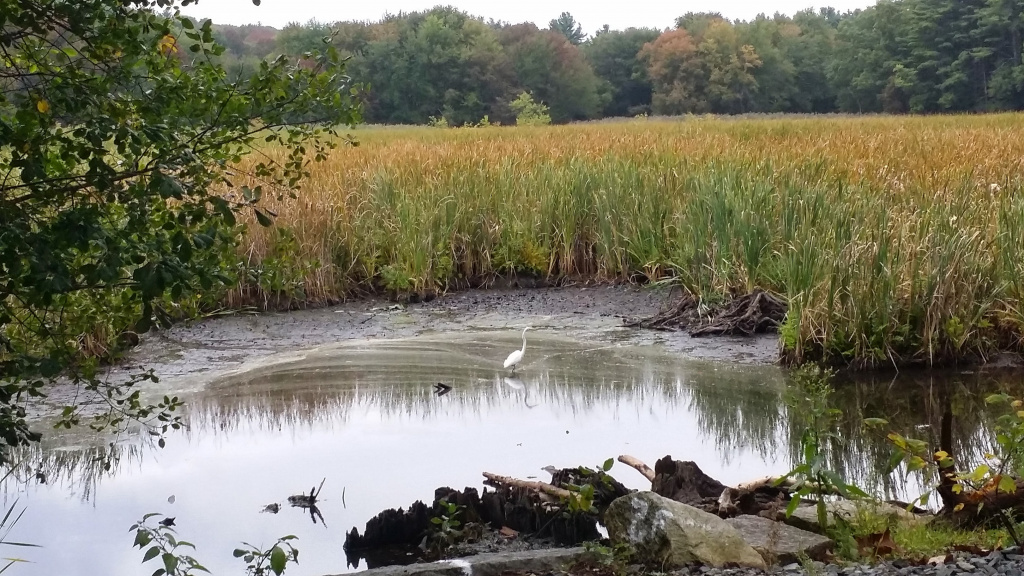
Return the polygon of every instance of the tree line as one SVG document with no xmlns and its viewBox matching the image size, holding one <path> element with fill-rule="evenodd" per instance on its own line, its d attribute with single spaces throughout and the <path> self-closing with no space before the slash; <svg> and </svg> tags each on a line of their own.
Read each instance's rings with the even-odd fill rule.
<svg viewBox="0 0 1024 576">
<path fill-rule="evenodd" d="M 514 122 L 512 103 L 524 92 L 548 107 L 553 122 L 646 114 L 733 113 L 931 113 L 1024 109 L 1024 67 L 1022 63 L 1023 0 L 881 0 L 874 7 L 843 13 L 831 8 L 731 21 L 716 13 L 689 13 L 677 18 L 675 28 L 662 31 L 648 28 L 602 29 L 588 35 L 568 12 L 543 29 L 531 23 L 512 24 L 475 17 L 450 7 L 389 16 L 378 22 L 292 23 L 280 31 L 260 26 L 216 26 L 217 37 L 227 48 L 228 68 L 244 75 L 270 54 L 298 55 L 321 46 L 328 35 L 350 60 L 349 71 L 355 81 L 365 85 L 365 117 L 370 123 L 421 124 L 440 118 L 454 125 L 491 121 Z"/>
</svg>

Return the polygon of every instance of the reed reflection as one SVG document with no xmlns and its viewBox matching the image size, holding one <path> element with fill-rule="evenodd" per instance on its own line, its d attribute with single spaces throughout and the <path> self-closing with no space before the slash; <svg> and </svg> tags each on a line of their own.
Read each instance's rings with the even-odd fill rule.
<svg viewBox="0 0 1024 576">
<path fill-rule="evenodd" d="M 695 460 L 707 470 L 719 464 L 744 465 L 751 459 L 778 474 L 800 461 L 800 441 L 806 414 L 785 404 L 786 373 L 776 368 L 736 367 L 680 361 L 670 355 L 633 348 L 585 349 L 579 344 L 539 339 L 537 356 L 512 377 L 492 364 L 500 344 L 473 342 L 410 341 L 334 351 L 223 378 L 189 401 L 188 428 L 168 441 L 194 445 L 217 441 L 223 451 L 284 433 L 299 436 L 305 431 L 342 433 L 372 422 L 399 436 L 408 422 L 444 423 L 448 434 L 480 435 L 498 416 L 527 425 L 536 419 L 599 419 L 600 425 L 627 435 L 641 429 L 657 436 L 660 423 L 690 421 L 700 433 L 695 437 L 669 438 L 673 457 Z M 885 473 L 891 450 L 881 432 L 865 433 L 864 418 L 886 418 L 896 432 L 929 440 L 937 446 L 944 421 L 950 426 L 956 457 L 980 456 L 992 444 L 984 396 L 1001 391 L 1021 393 L 1022 374 L 1012 372 L 987 374 L 904 374 L 895 379 L 876 377 L 837 380 L 833 402 L 843 413 L 833 432 L 841 439 L 826 447 L 829 465 L 846 479 L 889 498 L 900 498 L 915 487 Z M 4 486 L 32 482 L 37 472 L 85 500 L 93 499 L 104 478 L 141 467 L 160 450 L 147 436 L 114 444 L 83 447 L 37 446 L 22 451 L 24 462 Z M 664 455 L 640 442 L 629 446 L 633 455 L 651 461 Z M 429 450 L 434 439 L 411 435 L 403 441 L 410 447 Z M 453 389 L 440 397 L 435 392 L 435 382 L 444 382 Z"/>
</svg>

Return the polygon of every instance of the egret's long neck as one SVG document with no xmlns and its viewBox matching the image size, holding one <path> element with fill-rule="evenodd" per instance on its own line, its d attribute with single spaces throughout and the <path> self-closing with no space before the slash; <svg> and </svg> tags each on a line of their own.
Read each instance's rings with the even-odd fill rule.
<svg viewBox="0 0 1024 576">
<path fill-rule="evenodd" d="M 521 352 L 525 352 L 526 344 L 526 339 L 525 334 L 526 332 L 525 329 L 522 336 L 523 340 L 523 345 L 521 349 Z"/>
</svg>

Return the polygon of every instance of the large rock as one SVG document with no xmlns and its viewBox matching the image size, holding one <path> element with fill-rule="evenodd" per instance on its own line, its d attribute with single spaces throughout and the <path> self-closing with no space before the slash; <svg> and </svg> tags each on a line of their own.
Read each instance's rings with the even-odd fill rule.
<svg viewBox="0 0 1024 576">
<path fill-rule="evenodd" d="M 851 523 L 856 523 L 859 518 L 884 518 L 888 521 L 911 521 L 916 520 L 917 516 L 903 508 L 886 502 L 841 500 L 826 503 L 828 525 L 832 526 L 835 522 L 835 515 Z M 798 507 L 790 517 L 785 519 L 786 523 L 799 529 L 820 533 L 825 532 L 818 521 L 816 505 L 808 505 Z"/>
<path fill-rule="evenodd" d="M 652 492 L 638 492 L 616 499 L 605 513 L 605 525 L 613 542 L 630 544 L 637 551 L 637 560 L 666 571 L 697 563 L 713 567 L 739 566 L 766 569 L 766 564 L 762 558 L 741 536 L 737 530 L 720 518 L 688 505 L 667 499 Z"/>
<path fill-rule="evenodd" d="M 736 529 L 747 543 L 760 554 L 767 564 L 787 565 L 798 561 L 804 556 L 823 562 L 835 543 L 826 537 L 758 516 L 745 515 L 727 519 L 726 522 Z"/>
</svg>

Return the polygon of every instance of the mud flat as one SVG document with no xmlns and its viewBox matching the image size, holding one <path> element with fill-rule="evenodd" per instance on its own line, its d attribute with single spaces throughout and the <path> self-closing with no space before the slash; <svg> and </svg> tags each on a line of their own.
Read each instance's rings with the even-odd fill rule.
<svg viewBox="0 0 1024 576">
<path fill-rule="evenodd" d="M 200 387 L 221 374 L 270 355 L 363 339 L 373 340 L 465 331 L 517 331 L 524 326 L 570 338 L 622 344 L 657 344 L 686 358 L 750 364 L 772 364 L 778 358 L 777 336 L 693 338 L 684 333 L 660 332 L 624 327 L 623 318 L 649 315 L 666 306 L 672 298 L 668 290 L 627 286 L 573 286 L 560 288 L 473 290 L 449 294 L 427 302 L 403 305 L 376 298 L 354 301 L 327 308 L 263 314 L 238 314 L 192 322 L 147 335 L 125 363 L 113 372 L 152 367 L 163 380 Z"/>
</svg>

